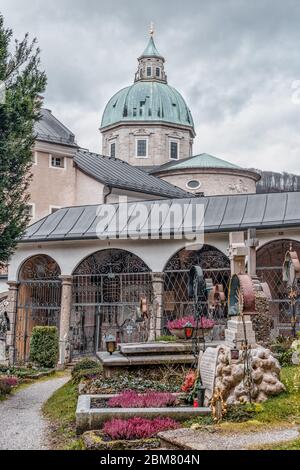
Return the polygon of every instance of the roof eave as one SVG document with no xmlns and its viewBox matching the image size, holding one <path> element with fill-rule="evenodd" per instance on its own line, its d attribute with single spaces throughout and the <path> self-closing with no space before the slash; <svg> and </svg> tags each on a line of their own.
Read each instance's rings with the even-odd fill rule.
<svg viewBox="0 0 300 470">
<path fill-rule="evenodd" d="M 103 126 L 101 125 L 99 128 L 100 132 L 104 132 L 112 129 L 118 126 L 121 126 L 125 124 L 127 125 L 131 125 L 136 126 L 137 124 L 142 125 L 146 125 L 148 126 L 160 124 L 161 125 L 174 127 L 178 128 L 179 127 L 190 131 L 191 132 L 193 137 L 196 137 L 196 133 L 193 125 L 183 124 L 173 122 L 158 120 L 153 120 L 155 119 L 151 120 L 122 120 Z"/>
</svg>

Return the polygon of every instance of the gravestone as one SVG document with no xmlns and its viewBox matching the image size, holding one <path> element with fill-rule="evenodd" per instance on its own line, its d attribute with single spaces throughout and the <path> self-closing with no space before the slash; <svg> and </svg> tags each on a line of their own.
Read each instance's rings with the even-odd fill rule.
<svg viewBox="0 0 300 470">
<path fill-rule="evenodd" d="M 205 397 L 208 401 L 211 399 L 215 385 L 216 369 L 218 360 L 219 350 L 221 346 L 215 347 L 208 347 L 202 355 L 200 362 L 200 367 L 199 365 L 201 379 L 202 383 L 206 390 Z"/>
</svg>

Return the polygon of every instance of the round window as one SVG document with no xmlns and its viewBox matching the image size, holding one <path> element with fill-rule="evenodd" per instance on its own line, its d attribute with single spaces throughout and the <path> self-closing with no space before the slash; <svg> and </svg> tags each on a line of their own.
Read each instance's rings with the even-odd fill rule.
<svg viewBox="0 0 300 470">
<path fill-rule="evenodd" d="M 189 182 L 188 180 L 186 187 L 187 185 L 187 188 L 195 190 L 199 188 L 200 188 L 201 184 L 200 181 L 196 180 L 190 180 Z"/>
</svg>

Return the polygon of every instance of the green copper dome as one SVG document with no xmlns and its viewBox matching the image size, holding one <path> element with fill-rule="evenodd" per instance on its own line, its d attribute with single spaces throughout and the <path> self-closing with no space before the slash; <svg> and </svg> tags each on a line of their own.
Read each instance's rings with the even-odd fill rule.
<svg viewBox="0 0 300 470">
<path fill-rule="evenodd" d="M 176 169 L 180 169 L 201 168 L 210 168 L 233 169 L 243 169 L 239 166 L 231 163 L 227 161 L 211 155 L 206 153 L 203 153 L 198 155 L 190 157 L 181 161 L 176 162 L 171 164 L 169 168 Z"/>
<path fill-rule="evenodd" d="M 165 83 L 154 81 L 141 80 L 136 82 L 132 85 L 121 90 L 112 97 L 106 107 L 102 118 L 101 129 L 120 122 L 137 121 L 144 121 L 172 123 L 190 127 L 193 129 L 194 125 L 192 115 L 183 98 L 177 90 Z"/>
</svg>

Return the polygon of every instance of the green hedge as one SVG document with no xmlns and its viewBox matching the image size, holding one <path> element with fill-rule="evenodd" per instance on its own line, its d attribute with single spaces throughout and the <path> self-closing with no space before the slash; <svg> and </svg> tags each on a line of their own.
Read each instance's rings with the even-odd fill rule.
<svg viewBox="0 0 300 470">
<path fill-rule="evenodd" d="M 33 328 L 30 343 L 30 360 L 39 366 L 44 367 L 55 367 L 57 363 L 59 354 L 59 344 L 58 331 L 56 327 L 41 326 L 37 326 Z"/>
</svg>

